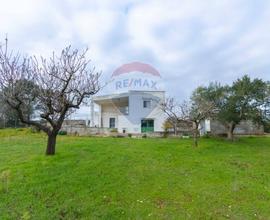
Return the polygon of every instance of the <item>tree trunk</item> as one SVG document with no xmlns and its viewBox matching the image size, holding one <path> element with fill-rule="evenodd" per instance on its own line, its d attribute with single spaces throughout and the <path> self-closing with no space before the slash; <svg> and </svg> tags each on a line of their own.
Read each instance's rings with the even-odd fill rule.
<svg viewBox="0 0 270 220">
<path fill-rule="evenodd" d="M 198 147 L 198 138 L 197 131 L 194 131 L 193 138 L 193 143 L 194 147 Z"/>
<path fill-rule="evenodd" d="M 55 132 L 51 132 L 53 133 L 48 134 L 48 140 L 47 144 L 46 155 L 55 155 L 55 151 L 56 141 L 57 133 Z"/>
<path fill-rule="evenodd" d="M 174 135 L 177 136 L 177 126 L 175 122 L 173 126 L 174 128 Z"/>
<path fill-rule="evenodd" d="M 234 138 L 233 132 L 234 132 L 235 125 L 232 121 L 230 124 L 229 122 L 227 134 L 227 138 L 232 141 Z"/>
<path fill-rule="evenodd" d="M 194 122 L 193 123 L 193 145 L 194 147 L 198 147 L 198 124 Z"/>
</svg>

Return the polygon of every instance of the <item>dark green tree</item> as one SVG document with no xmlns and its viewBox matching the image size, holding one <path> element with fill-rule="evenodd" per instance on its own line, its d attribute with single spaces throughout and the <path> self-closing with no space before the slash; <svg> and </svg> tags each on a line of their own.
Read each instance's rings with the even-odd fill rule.
<svg viewBox="0 0 270 220">
<path fill-rule="evenodd" d="M 5 93 L 11 90 L 22 95 L 23 99 L 23 103 L 22 110 L 24 117 L 28 119 L 29 120 L 33 117 L 34 113 L 38 108 L 38 106 L 34 98 L 35 97 L 38 90 L 37 86 L 34 85 L 34 83 L 25 79 L 21 79 L 23 80 L 18 80 L 12 87 L 8 87 L 4 88 L 4 90 L 0 92 L 0 101 L 1 105 L 0 108 L 0 112 L 2 124 L 3 127 L 10 127 L 23 126 L 16 111 L 12 108 L 9 105 L 6 101 L 5 97 Z"/>
<path fill-rule="evenodd" d="M 259 125 L 263 123 L 267 117 L 268 113 L 269 105 L 269 83 L 257 78 L 252 80 L 249 76 L 246 75 L 241 78 L 236 80 L 231 86 L 222 86 L 217 83 L 212 83 L 207 87 L 199 87 L 198 89 L 202 98 L 208 101 L 215 103 L 215 113 L 213 118 L 218 120 L 226 127 L 227 131 L 227 135 L 228 139 L 232 140 L 235 127 L 243 120 L 250 120 L 254 123 Z"/>
</svg>

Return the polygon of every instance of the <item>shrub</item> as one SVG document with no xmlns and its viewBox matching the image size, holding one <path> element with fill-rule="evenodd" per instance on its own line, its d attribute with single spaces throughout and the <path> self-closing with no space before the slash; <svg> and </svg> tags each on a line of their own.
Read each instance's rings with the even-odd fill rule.
<svg viewBox="0 0 270 220">
<path fill-rule="evenodd" d="M 147 138 L 147 134 L 143 134 L 142 137 L 143 138 Z"/>
<path fill-rule="evenodd" d="M 207 138 L 207 139 L 211 137 L 210 133 L 207 133 L 202 136 L 203 138 Z"/>
<path fill-rule="evenodd" d="M 123 138 L 126 137 L 122 134 L 117 134 L 116 137 L 119 138 Z"/>
<path fill-rule="evenodd" d="M 40 133 L 40 129 L 37 128 L 32 126 L 31 128 L 30 126 L 30 132 L 33 133 Z"/>
<path fill-rule="evenodd" d="M 61 130 L 58 132 L 58 135 L 67 135 L 67 131 Z"/>
<path fill-rule="evenodd" d="M 131 138 L 132 136 L 132 134 L 130 133 L 128 133 L 128 137 Z"/>
<path fill-rule="evenodd" d="M 110 131 L 110 132 L 115 133 L 119 132 L 118 131 L 117 128 L 112 128 Z"/>
<path fill-rule="evenodd" d="M 163 138 L 167 138 L 169 136 L 169 132 L 168 131 L 164 131 L 163 134 Z"/>
</svg>

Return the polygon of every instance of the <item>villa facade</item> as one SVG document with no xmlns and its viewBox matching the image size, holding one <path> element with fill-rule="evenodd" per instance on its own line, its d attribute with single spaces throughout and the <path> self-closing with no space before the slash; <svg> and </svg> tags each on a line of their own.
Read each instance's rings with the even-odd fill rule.
<svg viewBox="0 0 270 220">
<path fill-rule="evenodd" d="M 166 117 L 164 113 L 161 108 L 160 104 L 164 102 L 165 96 L 165 91 L 140 91 L 132 90 L 124 93 L 100 96 L 93 97 L 93 104 L 97 107 L 98 111 L 93 111 L 94 107 L 92 109 L 93 114 L 92 115 L 92 127 L 104 128 L 108 128 L 115 131 L 119 133 L 131 133 L 138 134 L 148 132 L 164 132 L 163 125 Z"/>
</svg>

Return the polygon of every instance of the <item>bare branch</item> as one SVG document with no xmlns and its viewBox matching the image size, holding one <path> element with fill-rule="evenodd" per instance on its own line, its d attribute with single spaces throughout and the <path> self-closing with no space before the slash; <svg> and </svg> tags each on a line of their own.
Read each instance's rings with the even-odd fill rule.
<svg viewBox="0 0 270 220">
<path fill-rule="evenodd" d="M 58 57 L 54 52 L 51 57 L 47 59 L 43 57 L 38 58 L 34 56 L 32 57 L 23 57 L 18 53 L 15 55 L 8 50 L 8 41 L 6 40 L 5 45 L 0 47 L 0 89 L 4 95 L 4 98 L 8 105 L 16 111 L 21 121 L 24 123 L 35 126 L 49 134 L 58 132 L 61 128 L 63 122 L 66 117 L 80 107 L 85 100 L 99 91 L 101 87 L 99 83 L 100 72 L 96 72 L 94 67 L 89 68 L 90 60 L 86 59 L 87 49 L 81 52 L 74 50 L 69 46 L 62 50 Z M 46 126 L 38 121 L 34 121 L 24 116 L 24 110 L 29 103 L 34 103 L 38 110 L 39 114 L 39 118 L 48 121 Z M 32 87 L 26 86 L 27 82 L 31 82 Z"/>
</svg>

